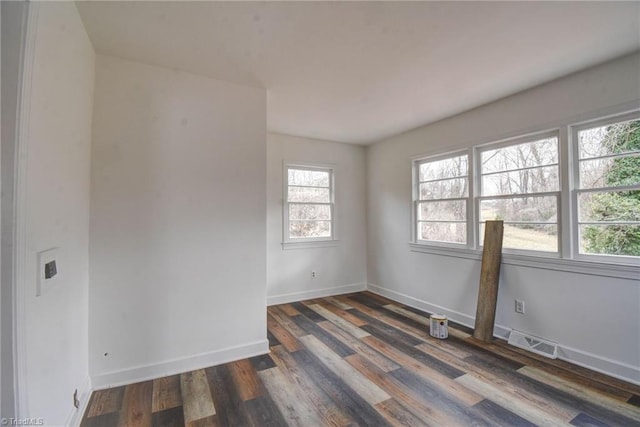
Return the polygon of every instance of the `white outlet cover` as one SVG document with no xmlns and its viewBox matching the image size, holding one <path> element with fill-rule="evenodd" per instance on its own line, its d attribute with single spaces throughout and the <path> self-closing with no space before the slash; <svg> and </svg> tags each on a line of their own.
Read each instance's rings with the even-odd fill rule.
<svg viewBox="0 0 640 427">
<path fill-rule="evenodd" d="M 59 248 L 55 247 L 44 251 L 38 252 L 37 256 L 38 260 L 38 279 L 37 283 L 36 296 L 40 296 L 48 291 L 60 281 L 61 271 L 60 265 Z M 45 265 L 52 261 L 56 261 L 56 269 L 57 273 L 51 278 L 47 279 L 45 277 Z"/>
</svg>

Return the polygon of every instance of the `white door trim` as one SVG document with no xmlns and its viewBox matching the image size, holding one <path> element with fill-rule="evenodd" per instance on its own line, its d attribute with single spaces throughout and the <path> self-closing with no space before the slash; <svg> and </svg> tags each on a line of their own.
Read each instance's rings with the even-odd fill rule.
<svg viewBox="0 0 640 427">
<path fill-rule="evenodd" d="M 29 291 L 26 274 L 29 261 L 27 243 L 27 200 L 28 154 L 31 100 L 31 90 L 37 28 L 38 10 L 38 2 L 26 2 L 26 26 L 21 68 L 19 75 L 19 84 L 16 135 L 14 195 L 15 228 L 14 232 L 15 242 L 13 293 L 14 302 L 13 306 L 14 324 L 13 344 L 14 370 L 14 384 L 16 411 L 16 419 L 28 417 L 29 409 L 27 382 L 26 319 L 26 296 Z"/>
</svg>

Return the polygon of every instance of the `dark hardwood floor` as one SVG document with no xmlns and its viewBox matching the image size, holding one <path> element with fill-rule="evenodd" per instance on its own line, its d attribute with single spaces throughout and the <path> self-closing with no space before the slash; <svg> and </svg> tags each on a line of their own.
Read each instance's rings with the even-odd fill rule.
<svg viewBox="0 0 640 427">
<path fill-rule="evenodd" d="M 640 387 L 558 360 L 550 360 L 512 347 L 501 341 L 486 344 L 473 340 L 467 327 L 450 325 L 448 340 L 437 340 L 428 335 L 428 314 L 367 292 L 268 307 L 268 334 L 271 354 L 150 381 L 94 392 L 82 422 L 83 427 L 112 426 L 345 426 L 349 425 L 372 426 L 481 426 L 485 425 L 516 426 L 546 425 L 603 426 L 640 426 Z"/>
</svg>

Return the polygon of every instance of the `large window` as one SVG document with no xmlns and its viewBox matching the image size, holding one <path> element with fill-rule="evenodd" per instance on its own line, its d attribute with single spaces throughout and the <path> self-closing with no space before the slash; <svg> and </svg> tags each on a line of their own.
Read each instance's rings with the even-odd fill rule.
<svg viewBox="0 0 640 427">
<path fill-rule="evenodd" d="M 580 254 L 611 256 L 640 257 L 640 122 L 636 115 L 635 120 L 609 121 L 574 128 L 575 156 L 578 160 L 578 166 L 575 171 L 575 214 L 577 245 Z"/>
<path fill-rule="evenodd" d="M 284 238 L 285 242 L 302 242 L 307 241 L 330 240 L 334 239 L 333 202 L 333 170 L 330 168 L 287 165 L 285 169 L 287 182 L 286 189 L 286 201 L 284 209 L 284 219 L 285 227 Z"/>
<path fill-rule="evenodd" d="M 477 146 L 460 152 L 417 159 L 413 161 L 414 184 L 413 189 L 413 248 L 419 251 L 442 253 L 470 254 L 466 249 L 480 249 L 483 243 L 485 224 L 487 220 L 502 220 L 504 224 L 503 249 L 516 255 L 511 259 L 525 259 L 517 254 L 554 257 L 560 259 L 553 265 L 567 265 L 562 259 L 585 260 L 618 264 L 617 270 L 640 265 L 640 111 L 632 113 L 584 122 L 578 125 L 567 124 L 554 130 Z M 583 264 L 572 262 L 574 268 Z"/>
<path fill-rule="evenodd" d="M 468 154 L 458 154 L 436 159 L 423 160 L 417 163 L 416 174 L 416 180 L 417 184 L 415 202 L 416 231 L 417 241 L 432 241 L 466 245 L 468 240 L 467 219 L 469 187 L 468 176 Z"/>
<path fill-rule="evenodd" d="M 485 220 L 504 220 L 503 247 L 520 250 L 531 250 L 558 253 L 559 247 L 558 220 L 559 190 L 558 137 L 553 135 L 522 140 L 478 150 L 480 195 L 479 200 L 479 245 L 483 242 Z"/>
</svg>

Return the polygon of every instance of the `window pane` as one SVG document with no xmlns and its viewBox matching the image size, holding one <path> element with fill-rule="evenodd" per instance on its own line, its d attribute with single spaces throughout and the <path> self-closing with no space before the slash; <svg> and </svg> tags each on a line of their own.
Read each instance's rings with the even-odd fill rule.
<svg viewBox="0 0 640 427">
<path fill-rule="evenodd" d="M 640 191 L 621 191 L 619 192 L 610 192 L 584 193 L 578 194 L 579 221 L 584 222 L 617 222 L 640 221 Z"/>
<path fill-rule="evenodd" d="M 300 238 L 327 237 L 331 237 L 331 221 L 290 221 L 289 226 L 289 235 L 291 239 Z"/>
<path fill-rule="evenodd" d="M 640 256 L 640 225 L 582 225 L 579 227 L 580 237 L 580 253 L 591 254 L 614 255 Z"/>
<path fill-rule="evenodd" d="M 624 157 L 592 159 L 580 161 L 580 188 L 586 188 L 611 187 L 640 184 L 640 155 L 629 155 Z"/>
<path fill-rule="evenodd" d="M 481 173 L 488 173 L 554 164 L 558 163 L 558 158 L 557 137 L 543 139 L 538 141 L 519 144 L 505 147 L 493 150 L 483 151 L 481 154 Z"/>
<path fill-rule="evenodd" d="M 640 257 L 640 190 L 636 189 L 631 191 L 578 192 L 578 213 L 579 253 L 591 254 Z M 640 120 L 635 120 L 586 129 L 578 132 L 578 150 L 580 159 L 579 168 L 579 187 L 587 189 L 603 187 L 640 186 Z"/>
<path fill-rule="evenodd" d="M 543 196 L 539 197 L 519 197 L 506 199 L 480 200 L 480 221 L 493 220 L 536 222 L 544 222 L 557 223 L 557 201 L 556 197 L 550 196 Z"/>
<path fill-rule="evenodd" d="M 422 240 L 427 240 L 445 242 L 466 244 L 467 238 L 466 223 L 437 222 L 418 222 L 418 238 Z"/>
<path fill-rule="evenodd" d="M 315 187 L 330 187 L 330 173 L 327 171 L 318 171 L 298 169 L 288 169 L 288 185 L 295 185 Z"/>
<path fill-rule="evenodd" d="M 290 220 L 331 220 L 331 212 L 330 205 L 295 204 L 291 204 L 289 207 L 289 216 Z"/>
<path fill-rule="evenodd" d="M 468 187 L 467 182 L 467 178 L 457 178 L 453 179 L 450 179 L 439 181 L 420 183 L 420 200 L 436 199 L 457 198 L 466 197 L 468 193 L 467 192 Z"/>
<path fill-rule="evenodd" d="M 468 167 L 467 156 L 463 155 L 446 159 L 422 163 L 419 165 L 419 181 L 425 181 L 464 176 L 468 175 Z"/>
<path fill-rule="evenodd" d="M 427 202 L 423 202 L 419 203 L 418 216 L 418 220 L 441 221 L 459 220 L 463 221 L 466 220 L 466 201 L 462 200 L 458 201 L 449 201 Z"/>
<path fill-rule="evenodd" d="M 293 202 L 309 202 L 326 203 L 330 203 L 330 188 L 308 187 L 288 187 L 288 201 Z"/>
<path fill-rule="evenodd" d="M 559 187 L 558 170 L 558 166 L 548 166 L 538 168 L 507 172 L 500 173 L 482 176 L 482 195 L 486 196 L 520 194 L 557 191 Z"/>
<path fill-rule="evenodd" d="M 640 151 L 640 143 L 639 139 L 640 131 L 640 120 L 619 123 L 583 130 L 578 132 L 578 146 L 580 159 L 590 158 L 636 151 Z"/>
<path fill-rule="evenodd" d="M 580 188 L 598 188 L 607 186 L 606 181 L 606 175 L 611 166 L 611 162 L 615 159 L 607 158 L 605 159 L 597 159 L 582 161 L 579 162 L 580 179 Z"/>
<path fill-rule="evenodd" d="M 503 248 L 554 252 L 558 252 L 557 225 L 540 224 L 514 225 L 504 224 Z M 480 226 L 480 243 L 482 244 L 484 240 L 485 227 L 483 223 Z"/>
</svg>

